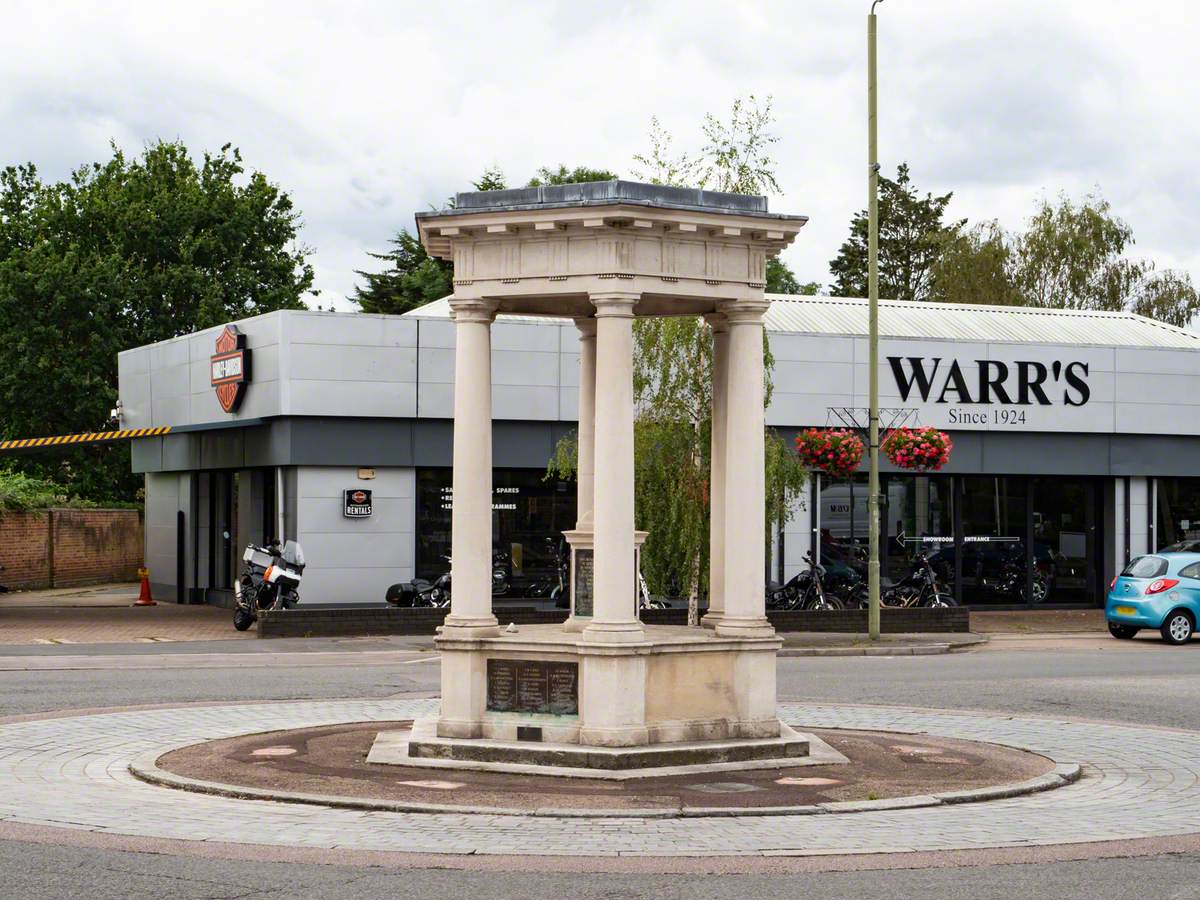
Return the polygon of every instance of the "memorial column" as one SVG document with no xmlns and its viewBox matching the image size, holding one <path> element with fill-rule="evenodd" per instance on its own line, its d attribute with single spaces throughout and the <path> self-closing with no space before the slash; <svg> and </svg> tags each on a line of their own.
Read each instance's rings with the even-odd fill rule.
<svg viewBox="0 0 1200 900">
<path fill-rule="evenodd" d="M 720 312 L 704 316 L 711 328 L 713 345 L 712 354 L 712 383 L 710 493 L 710 567 L 708 611 L 700 623 L 706 627 L 715 627 L 724 614 L 725 492 L 726 443 L 725 438 L 728 384 L 729 324 Z"/>
<path fill-rule="evenodd" d="M 644 640 L 644 631 L 636 611 L 633 422 L 634 414 L 632 368 L 634 307 L 640 297 L 636 292 L 593 293 L 590 298 L 596 310 L 596 375 L 594 440 L 594 616 L 583 632 L 585 639 L 597 642 L 627 642 Z"/>
<path fill-rule="evenodd" d="M 450 612 L 445 620 L 444 635 L 479 636 L 498 633 L 497 620 L 492 611 L 492 444 L 490 327 L 495 315 L 496 304 L 480 300 L 451 300 L 456 336 L 454 400 L 452 531 L 452 596 Z"/>
<path fill-rule="evenodd" d="M 596 396 L 596 362 L 597 324 L 595 318 L 581 318 L 574 320 L 579 332 L 580 357 L 578 413 L 577 503 L 576 529 L 580 531 L 591 530 L 593 523 L 594 497 L 595 410 Z"/>
<path fill-rule="evenodd" d="M 729 323 L 729 344 L 724 459 L 724 613 L 715 628 L 718 635 L 744 637 L 770 636 L 775 633 L 765 614 L 765 501 L 763 316 L 770 303 L 764 300 L 742 300 L 723 303 L 719 308 Z"/>
</svg>

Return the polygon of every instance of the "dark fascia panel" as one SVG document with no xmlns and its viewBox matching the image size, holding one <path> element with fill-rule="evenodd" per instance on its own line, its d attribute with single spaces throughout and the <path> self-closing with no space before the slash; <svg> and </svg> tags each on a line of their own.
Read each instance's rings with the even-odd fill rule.
<svg viewBox="0 0 1200 900">
<path fill-rule="evenodd" d="M 275 420 L 260 426 L 179 434 L 137 440 L 133 447 L 133 470 L 138 473 L 290 465 L 383 466 L 447 467 L 453 464 L 453 422 L 443 419 L 359 419 L 336 417 L 297 417 Z M 1176 436 L 986 432 L 951 432 L 955 450 L 942 474 L 1141 476 L 1193 476 L 1200 468 L 1200 437 Z M 575 423 L 500 421 L 493 424 L 493 463 L 500 468 L 545 468 L 559 438 L 575 430 Z M 801 428 L 779 427 L 776 431 L 790 447 Z M 882 459 L 881 472 L 902 473 Z"/>
</svg>

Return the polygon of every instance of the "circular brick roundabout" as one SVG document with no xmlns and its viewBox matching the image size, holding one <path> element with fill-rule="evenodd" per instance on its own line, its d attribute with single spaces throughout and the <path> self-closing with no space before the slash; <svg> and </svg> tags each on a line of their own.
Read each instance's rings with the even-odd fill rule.
<svg viewBox="0 0 1200 900">
<path fill-rule="evenodd" d="M 406 720 L 431 713 L 436 700 L 320 701 L 147 709 L 12 722 L 0 726 L 0 822 L 73 829 L 114 835 L 274 847 L 392 853 L 608 857 L 808 856 L 1027 847 L 1190 835 L 1200 831 L 1200 734 L 1127 725 L 916 709 L 783 703 L 780 717 L 798 727 L 917 733 L 1002 744 L 1084 767 L 1079 781 L 1042 793 L 977 803 L 869 810 L 841 816 L 814 809 L 812 814 L 654 818 L 607 816 L 594 818 L 484 814 L 383 812 L 193 794 L 145 783 L 128 771 L 133 760 L 193 743 L 253 733 L 351 722 Z"/>
</svg>

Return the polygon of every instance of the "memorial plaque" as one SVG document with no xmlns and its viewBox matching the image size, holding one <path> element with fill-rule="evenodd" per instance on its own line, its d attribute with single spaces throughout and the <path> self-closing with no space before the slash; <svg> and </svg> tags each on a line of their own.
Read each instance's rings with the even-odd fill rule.
<svg viewBox="0 0 1200 900">
<path fill-rule="evenodd" d="M 574 615 L 588 617 L 593 616 L 593 550 L 589 548 L 580 548 L 575 551 L 575 565 L 573 581 L 574 603 Z"/>
<path fill-rule="evenodd" d="M 548 663 L 549 713 L 557 715 L 578 715 L 578 666 L 574 663 Z"/>
<path fill-rule="evenodd" d="M 523 661 L 517 665 L 517 709 L 521 712 L 543 714 L 549 712 L 549 688 L 547 667 L 544 663 Z"/>
<path fill-rule="evenodd" d="M 513 660 L 489 659 L 487 663 L 487 710 L 506 712 L 516 710 L 517 693 L 516 689 L 517 679 L 516 670 L 517 662 Z"/>
<path fill-rule="evenodd" d="M 562 715 L 578 715 L 578 663 L 552 661 L 488 659 L 487 664 L 487 707 L 488 711 Z"/>
</svg>

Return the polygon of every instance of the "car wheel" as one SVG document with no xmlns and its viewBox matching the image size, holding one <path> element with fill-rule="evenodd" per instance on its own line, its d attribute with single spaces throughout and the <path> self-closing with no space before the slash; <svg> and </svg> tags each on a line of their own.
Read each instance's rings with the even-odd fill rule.
<svg viewBox="0 0 1200 900">
<path fill-rule="evenodd" d="M 1183 610 L 1175 610 L 1168 614 L 1163 623 L 1160 630 L 1163 640 L 1174 645 L 1181 645 L 1186 643 L 1191 639 L 1195 626 L 1194 622 L 1190 614 Z"/>
<path fill-rule="evenodd" d="M 1113 637 L 1119 639 L 1132 639 L 1140 630 L 1138 627 L 1109 622 L 1108 629 Z"/>
</svg>

